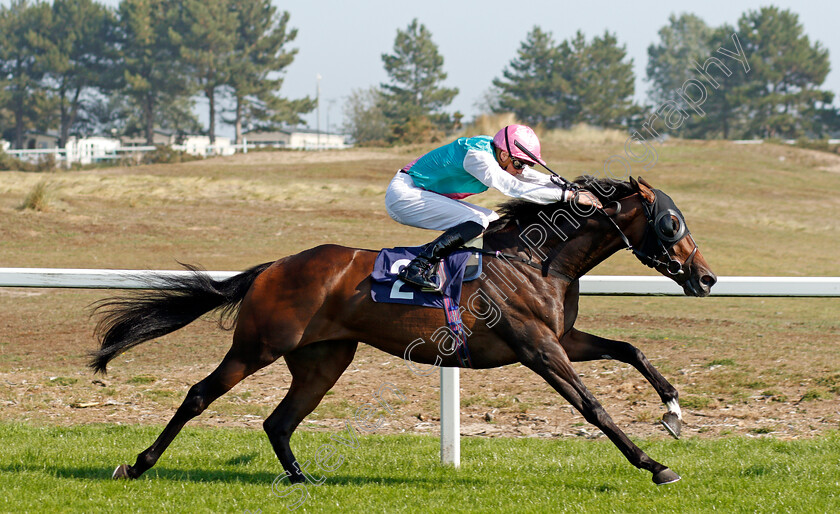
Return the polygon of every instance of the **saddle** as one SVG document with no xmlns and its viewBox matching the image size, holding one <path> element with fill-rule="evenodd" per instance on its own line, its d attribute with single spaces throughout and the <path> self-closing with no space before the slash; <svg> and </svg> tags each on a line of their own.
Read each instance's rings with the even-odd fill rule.
<svg viewBox="0 0 840 514">
<path fill-rule="evenodd" d="M 440 308 L 444 308 L 443 297 L 448 297 L 456 303 L 460 301 L 461 284 L 476 279 L 481 275 L 482 256 L 478 250 L 467 248 L 458 249 L 439 263 L 436 272 L 443 282 L 441 292 L 428 292 L 419 290 L 399 279 L 397 275 L 401 267 L 405 266 L 421 251 L 422 247 L 383 248 L 377 255 L 371 275 L 371 296 L 374 301 L 380 303 L 395 303 Z"/>
<path fill-rule="evenodd" d="M 462 283 L 482 277 L 482 255 L 478 249 L 462 248 L 455 251 L 439 263 L 436 271 L 442 283 L 441 291 L 429 292 L 421 291 L 399 279 L 397 275 L 402 266 L 406 265 L 421 251 L 423 247 L 398 247 L 382 249 L 377 256 L 371 276 L 371 296 L 374 302 L 383 303 L 393 303 L 438 308 L 443 309 L 445 321 L 455 341 L 455 353 L 461 367 L 469 368 L 473 366 L 467 343 L 467 336 L 462 324 L 460 302 Z"/>
</svg>

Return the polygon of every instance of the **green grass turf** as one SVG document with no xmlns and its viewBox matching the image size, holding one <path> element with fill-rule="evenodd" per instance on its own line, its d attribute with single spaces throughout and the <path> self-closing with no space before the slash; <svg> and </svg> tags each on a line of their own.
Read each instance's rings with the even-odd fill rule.
<svg viewBox="0 0 840 514">
<path fill-rule="evenodd" d="M 327 433 L 297 433 L 292 444 L 300 461 L 313 460 L 319 446 L 332 443 L 343 461 L 332 473 L 310 466 L 314 478 L 326 478 L 322 486 L 308 485 L 309 497 L 296 512 L 676 512 L 837 512 L 840 508 L 840 435 L 835 433 L 816 439 L 783 441 L 767 438 L 740 438 L 638 441 L 642 449 L 684 476 L 679 483 L 655 487 L 648 473 L 633 468 L 607 440 L 467 438 L 462 441 L 462 467 L 457 470 L 438 464 L 438 439 L 426 436 L 360 436 L 355 449 L 334 442 Z M 0 428 L 0 512 L 82 512 L 119 511 L 138 512 L 285 512 L 298 496 L 293 492 L 283 499 L 274 493 L 287 491 L 288 482 L 272 484 L 281 470 L 263 432 L 243 429 L 185 429 L 153 469 L 137 481 L 112 481 L 109 476 L 117 464 L 134 460 L 135 453 L 153 441 L 161 427 L 87 425 L 68 428 L 1 423 Z"/>
</svg>

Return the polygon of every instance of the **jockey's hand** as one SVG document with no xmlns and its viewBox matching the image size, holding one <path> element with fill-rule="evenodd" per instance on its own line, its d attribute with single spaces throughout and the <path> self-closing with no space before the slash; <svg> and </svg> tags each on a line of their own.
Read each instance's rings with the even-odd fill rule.
<svg viewBox="0 0 840 514">
<path fill-rule="evenodd" d="M 594 206 L 597 208 L 602 208 L 602 204 L 594 194 L 588 191 L 580 190 L 576 192 L 573 200 L 578 204 L 583 205 Z"/>
<path fill-rule="evenodd" d="M 549 178 L 552 183 L 559 187 L 564 188 L 566 187 L 567 183 L 567 182 L 560 177 L 556 175 L 550 175 Z"/>
</svg>

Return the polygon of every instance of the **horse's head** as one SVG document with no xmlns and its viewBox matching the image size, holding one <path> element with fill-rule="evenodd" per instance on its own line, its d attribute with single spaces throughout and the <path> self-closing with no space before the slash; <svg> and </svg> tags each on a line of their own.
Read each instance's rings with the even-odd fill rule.
<svg viewBox="0 0 840 514">
<path fill-rule="evenodd" d="M 639 222 L 632 223 L 627 235 L 633 246 L 634 253 L 642 263 L 655 269 L 663 275 L 670 278 L 683 287 L 686 295 L 701 297 L 707 296 L 717 279 L 709 267 L 687 227 L 684 217 L 671 198 L 660 190 L 655 189 L 640 177 L 637 181 L 631 177 L 630 184 L 637 193 L 641 207 L 638 213 Z"/>
<path fill-rule="evenodd" d="M 532 258 L 568 277 L 576 278 L 584 274 L 623 246 L 630 246 L 637 257 L 644 263 L 670 278 L 683 287 L 685 294 L 693 296 L 707 296 L 717 279 L 703 257 L 687 228 L 683 215 L 667 194 L 653 188 L 641 178 L 627 182 L 608 178 L 597 179 L 588 175 L 574 180 L 577 186 L 596 195 L 606 208 L 602 211 L 568 203 L 559 203 L 543 205 L 521 200 L 510 200 L 500 207 L 501 218 L 485 232 L 485 247 L 489 249 L 524 251 L 530 263 Z"/>
</svg>

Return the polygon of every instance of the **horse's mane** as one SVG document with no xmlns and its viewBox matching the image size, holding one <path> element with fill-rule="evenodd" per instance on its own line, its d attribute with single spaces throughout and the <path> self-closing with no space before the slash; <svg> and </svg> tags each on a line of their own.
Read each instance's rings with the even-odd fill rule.
<svg viewBox="0 0 840 514">
<path fill-rule="evenodd" d="M 545 211 L 549 215 L 556 210 L 560 202 L 549 204 L 539 204 L 518 199 L 514 199 L 500 205 L 498 211 L 500 215 L 500 219 L 492 223 L 490 228 L 497 230 L 506 227 L 510 221 L 518 221 L 523 227 L 539 221 L 538 214 Z M 635 191 L 630 183 L 610 178 L 597 178 L 587 175 L 576 177 L 573 183 L 594 194 L 603 204 L 632 195 Z M 600 187 L 592 187 L 593 182 Z"/>
</svg>

